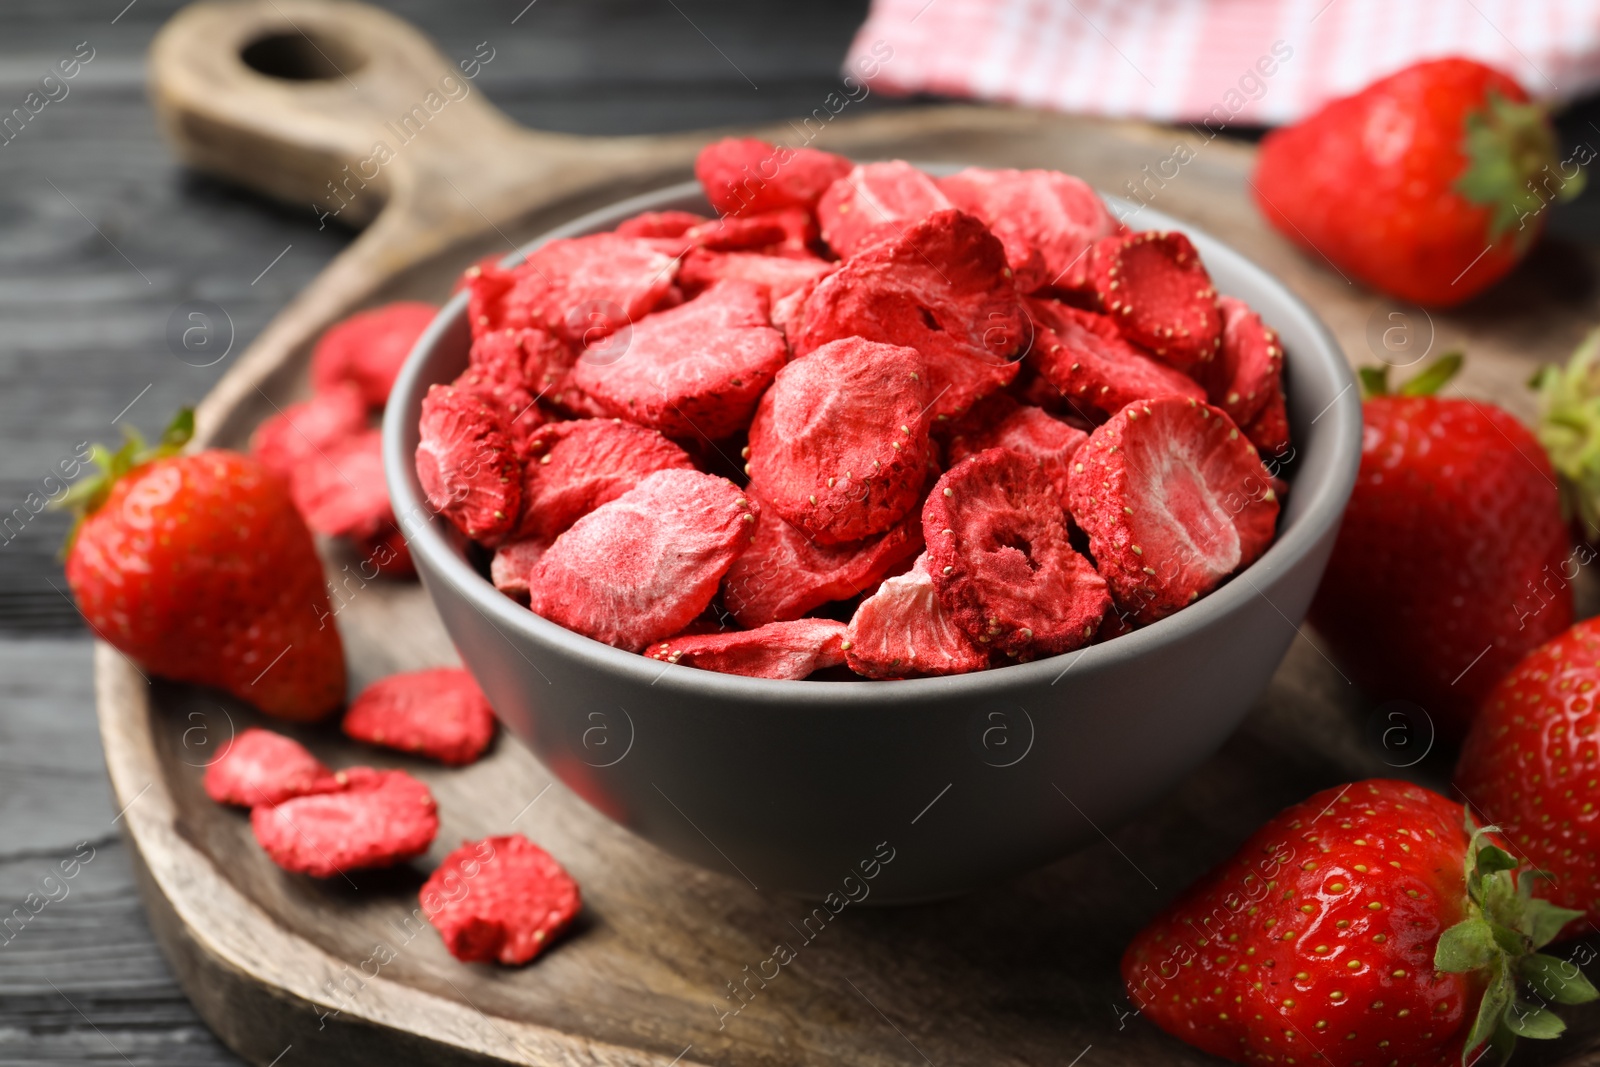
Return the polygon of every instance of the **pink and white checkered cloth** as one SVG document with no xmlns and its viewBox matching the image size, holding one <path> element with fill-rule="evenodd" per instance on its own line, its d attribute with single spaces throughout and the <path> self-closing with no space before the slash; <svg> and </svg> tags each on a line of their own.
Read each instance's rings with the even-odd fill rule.
<svg viewBox="0 0 1600 1067">
<path fill-rule="evenodd" d="M 1595 0 L 873 0 L 869 16 L 853 42 L 844 72 L 892 95 L 929 92 L 1076 112 L 1174 122 L 1211 120 L 1211 126 L 1286 123 L 1418 60 L 1449 55 L 1476 57 L 1513 75 L 1536 97 L 1567 100 L 1600 85 L 1600 3 Z"/>
</svg>

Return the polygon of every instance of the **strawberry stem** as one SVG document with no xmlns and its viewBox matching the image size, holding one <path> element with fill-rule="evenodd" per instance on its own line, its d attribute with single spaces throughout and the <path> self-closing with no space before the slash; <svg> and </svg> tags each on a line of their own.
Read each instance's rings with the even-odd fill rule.
<svg viewBox="0 0 1600 1067">
<path fill-rule="evenodd" d="M 1487 839 L 1498 827 L 1475 827 L 1469 815 L 1466 827 L 1470 835 L 1464 868 L 1468 916 L 1440 934 L 1433 964 L 1438 971 L 1451 973 L 1484 972 L 1485 992 L 1462 1052 L 1463 1065 L 1474 1061 L 1473 1053 L 1487 1042 L 1504 1062 L 1517 1038 L 1546 1039 L 1558 1036 L 1566 1026 L 1547 1004 L 1579 1004 L 1599 998 L 1600 994 L 1573 963 L 1536 952 L 1553 938 L 1572 920 L 1584 914 L 1532 897 L 1532 887 L 1545 873 L 1529 869 L 1518 872 L 1520 862 Z M 1536 1004 L 1519 995 L 1523 984 L 1532 990 Z"/>
<path fill-rule="evenodd" d="M 152 461 L 174 455 L 182 451 L 192 437 L 194 429 L 194 413 L 192 408 L 184 407 L 179 410 L 153 446 L 147 444 L 137 430 L 129 426 L 124 428 L 124 442 L 115 452 L 98 443 L 91 449 L 89 461 L 99 468 L 98 472 L 75 483 L 54 507 L 75 512 L 75 521 L 61 549 L 62 558 L 70 551 L 83 521 L 103 504 L 117 481 L 132 471 Z"/>
<path fill-rule="evenodd" d="M 1576 516 L 1589 540 L 1600 538 L 1600 328 L 1589 333 L 1563 367 L 1550 364 L 1540 369 L 1528 383 L 1539 393 L 1539 412 L 1535 432 L 1561 479 L 1563 507 L 1569 518 Z"/>
<path fill-rule="evenodd" d="M 1388 378 L 1389 366 L 1364 367 L 1357 370 L 1364 398 L 1395 395 L 1402 396 L 1417 396 L 1434 395 L 1459 372 L 1464 362 L 1463 354 L 1457 350 L 1443 354 L 1417 374 L 1396 388 L 1391 388 Z"/>
</svg>

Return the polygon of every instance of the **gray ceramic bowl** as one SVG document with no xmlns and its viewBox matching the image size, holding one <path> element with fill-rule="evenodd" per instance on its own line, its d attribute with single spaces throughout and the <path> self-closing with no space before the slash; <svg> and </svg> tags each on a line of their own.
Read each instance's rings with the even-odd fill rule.
<svg viewBox="0 0 1600 1067">
<path fill-rule="evenodd" d="M 431 515 L 413 471 L 420 401 L 430 384 L 449 381 L 465 366 L 469 344 L 465 294 L 451 300 L 414 349 L 391 395 L 383 434 L 388 483 L 420 575 L 461 655 L 504 721 L 564 783 L 633 833 L 678 856 L 761 888 L 821 899 L 832 893 L 876 903 L 907 902 L 955 894 L 1042 865 L 1087 844 L 1161 797 L 1221 744 L 1263 690 L 1294 637 L 1325 566 L 1359 461 L 1360 408 L 1347 365 L 1327 328 L 1279 282 L 1212 237 L 1146 209 L 1142 224 L 1183 229 L 1200 250 L 1220 291 L 1246 299 L 1282 336 L 1288 356 L 1289 405 L 1297 453 L 1278 538 L 1263 558 L 1206 598 L 1154 625 L 1075 653 L 963 676 L 895 681 L 769 681 L 670 666 L 595 642 L 543 619 L 500 594 L 471 564 L 444 521 Z M 710 210 L 691 182 L 620 203 L 549 232 L 544 240 L 601 231 L 642 210 Z"/>
</svg>

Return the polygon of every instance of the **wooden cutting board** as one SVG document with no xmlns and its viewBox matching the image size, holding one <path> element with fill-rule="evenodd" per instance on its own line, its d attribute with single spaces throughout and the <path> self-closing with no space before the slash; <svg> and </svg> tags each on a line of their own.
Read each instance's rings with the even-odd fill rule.
<svg viewBox="0 0 1600 1067">
<path fill-rule="evenodd" d="M 742 1064 L 963 1065 L 1200 1063 L 1206 1059 L 1129 1014 L 1115 971 L 1122 945 L 1156 909 L 1279 808 L 1329 784 L 1382 773 L 1445 787 L 1452 758 L 1421 735 L 1385 748 L 1383 708 L 1372 708 L 1303 635 L 1240 733 L 1157 808 L 1076 857 L 958 901 L 894 910 L 853 907 L 821 924 L 805 902 L 757 892 L 738 878 L 694 869 L 633 838 L 582 803 L 508 736 L 477 766 L 452 771 L 346 744 L 333 728 L 289 730 L 331 765 L 398 765 L 427 780 L 439 799 L 444 825 L 427 863 L 318 884 L 276 870 L 254 844 L 244 815 L 212 804 L 201 791 L 202 770 L 236 732 L 264 721 L 247 707 L 209 691 L 151 680 L 104 643 L 96 656 L 99 716 L 111 779 L 156 935 L 200 1013 L 230 1047 L 255 1064 Z M 684 179 L 706 134 L 597 140 L 515 127 L 406 24 L 367 6 L 296 0 L 197 4 L 178 15 L 153 45 L 150 90 L 176 150 L 190 163 L 299 205 L 337 207 L 329 183 L 347 191 L 338 220 L 368 222 L 365 232 L 257 338 L 198 411 L 201 444 L 239 447 L 266 413 L 305 394 L 308 347 L 325 326 L 363 305 L 403 297 L 442 300 L 464 265 L 619 196 Z M 1593 250 L 1546 246 L 1509 282 L 1462 312 L 1431 316 L 1383 302 L 1269 232 L 1249 205 L 1250 149 L 1177 131 L 996 108 L 950 107 L 813 120 L 814 145 L 858 156 L 1059 168 L 1148 203 L 1218 234 L 1276 273 L 1320 311 L 1357 364 L 1374 362 L 1387 329 L 1392 363 L 1460 344 L 1472 355 L 1459 389 L 1530 414 L 1522 382 L 1538 362 L 1562 358 L 1596 316 Z M 512 970 L 456 963 L 413 909 L 426 868 L 463 838 L 524 832 L 560 857 L 583 885 L 587 907 L 576 929 L 534 966 Z M 455 661 L 454 652 L 417 584 L 351 580 L 346 557 L 328 550 L 329 576 L 348 590 L 340 619 L 356 687 L 396 670 Z M 1574 1064 L 1600 1052 L 1600 1011 L 1573 1011 L 1574 1034 L 1527 1057 Z M 796 953 L 774 976 L 768 961 L 780 941 Z M 779 125 L 765 134 L 794 145 L 802 127 Z M 402 143 L 395 123 L 407 115 L 418 132 Z"/>
</svg>

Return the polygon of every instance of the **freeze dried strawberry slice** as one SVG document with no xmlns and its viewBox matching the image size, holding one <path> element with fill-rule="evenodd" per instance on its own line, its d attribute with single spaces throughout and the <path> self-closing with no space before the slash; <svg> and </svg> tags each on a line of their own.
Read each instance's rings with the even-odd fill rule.
<svg viewBox="0 0 1600 1067">
<path fill-rule="evenodd" d="M 416 572 L 405 535 L 396 522 L 387 522 L 375 533 L 370 536 L 357 540 L 355 547 L 363 566 L 369 566 L 385 577 L 397 579 L 415 577 Z"/>
<path fill-rule="evenodd" d="M 526 602 L 529 595 L 529 578 L 532 570 L 549 547 L 549 542 L 536 537 L 529 537 L 505 543 L 496 549 L 490 565 L 490 577 L 497 590 L 521 602 Z"/>
<path fill-rule="evenodd" d="M 372 538 L 393 527 L 395 518 L 388 496 L 381 453 L 381 431 L 364 430 L 357 435 L 335 443 L 311 457 L 297 468 L 290 484 L 294 503 L 312 531 L 329 536 L 349 537 L 360 540 Z"/>
<path fill-rule="evenodd" d="M 831 185 L 818 202 L 816 211 L 823 238 L 840 257 L 848 259 L 869 246 L 883 240 L 903 237 L 917 223 L 930 214 L 951 209 L 953 205 L 931 177 L 903 160 L 859 165 Z"/>
<path fill-rule="evenodd" d="M 1144 624 L 1163 618 L 1213 590 L 1228 576 L 1257 559 L 1272 540 L 1280 503 L 1256 451 L 1222 410 L 1189 399 L 1171 397 L 1133 403 L 1094 431 L 1075 459 L 1069 497 L 1071 516 L 1089 536 L 1089 548 L 1120 607 Z"/>
<path fill-rule="evenodd" d="M 923 509 L 924 535 L 928 545 L 929 569 L 940 602 L 962 628 L 982 646 L 1018 658 L 1064 652 L 1089 643 L 1111 602 L 1105 584 L 1089 562 L 1072 548 L 1057 492 L 1036 461 L 1007 449 L 994 447 L 953 466 L 938 480 Z"/>
<path fill-rule="evenodd" d="M 1085 275 L 1088 249 L 1098 240 L 1117 233 L 1120 226 L 1092 187 L 1077 177 L 1050 170 L 994 170 L 971 168 L 938 180 L 939 186 L 957 208 L 981 218 L 1004 244 L 1020 290 L 1029 293 L 1047 287 L 1073 288 Z"/>
<path fill-rule="evenodd" d="M 842 157 L 815 149 L 778 146 L 753 138 L 728 138 L 703 147 L 696 160 L 695 173 L 714 209 L 723 215 L 737 215 L 791 208 L 813 209 L 830 184 L 851 171 L 851 162 Z"/>
<path fill-rule="evenodd" d="M 710 603 L 727 568 L 749 544 L 760 509 L 728 480 L 694 471 L 666 470 L 651 475 L 631 490 L 580 519 L 551 545 L 530 574 L 530 607 L 535 613 L 585 636 L 634 652 L 683 630 Z"/>
<path fill-rule="evenodd" d="M 338 382 L 306 401 L 288 406 L 259 425 L 251 437 L 251 452 L 267 466 L 284 478 L 292 481 L 295 471 L 303 464 L 337 443 L 360 434 L 367 428 L 367 406 L 359 387 L 351 382 Z"/>
<path fill-rule="evenodd" d="M 1072 456 L 1087 439 L 1086 433 L 1034 406 L 1013 404 L 1013 410 L 992 424 L 952 435 L 946 445 L 946 462 L 952 467 L 970 456 L 994 447 L 1008 449 L 1032 460 L 1055 487 L 1063 510 L 1066 504 Z"/>
<path fill-rule="evenodd" d="M 439 932 L 450 955 L 465 962 L 497 962 L 508 965 L 524 965 L 538 955 L 571 923 L 581 909 L 580 888 L 555 859 L 521 835 L 506 835 L 469 842 L 447 855 L 426 881 L 418 896 L 424 912 Z"/>
<path fill-rule="evenodd" d="M 531 536 L 551 541 L 585 514 L 627 492 L 652 473 L 667 469 L 694 470 L 694 465 L 684 450 L 653 430 L 617 419 L 588 419 L 549 424 L 534 433 L 525 456 L 522 516 L 515 535 L 518 539 Z"/>
<path fill-rule="evenodd" d="M 843 646 L 845 624 L 827 619 L 799 619 L 792 621 L 774 622 L 751 630 L 696 634 L 682 634 L 648 648 L 647 655 L 651 658 L 678 665 L 721 673 L 779 680 L 801 680 L 819 670 L 845 663 Z"/>
<path fill-rule="evenodd" d="M 903 678 L 914 675 L 949 675 L 981 670 L 988 666 L 989 656 L 954 620 L 937 598 L 929 571 L 929 556 L 924 552 L 906 574 L 886 579 L 874 594 L 860 604 L 847 627 L 845 643 L 846 662 L 854 672 L 870 678 Z"/>
<path fill-rule="evenodd" d="M 610 347 L 588 349 L 572 371 L 570 382 L 611 414 L 676 437 L 722 438 L 746 426 L 760 396 L 786 362 L 788 349 L 782 335 L 769 324 L 767 296 L 755 285 L 740 281 L 723 281 L 677 309 L 656 313 L 634 324 L 626 350 L 617 355 Z"/>
<path fill-rule="evenodd" d="M 719 252 L 696 249 L 687 254 L 679 270 L 679 280 L 685 291 L 693 295 L 721 280 L 739 280 L 751 283 L 763 289 L 771 301 L 782 299 L 832 273 L 838 265 L 813 257 L 780 256 L 747 252 Z"/>
<path fill-rule="evenodd" d="M 578 345 L 596 342 L 654 310 L 673 288 L 676 261 L 646 239 L 603 233 L 551 241 L 537 249 L 524 263 L 509 270 L 485 267 L 469 283 L 469 307 L 474 338 L 499 329 L 539 327 Z"/>
<path fill-rule="evenodd" d="M 281 734 L 258 728 L 249 728 L 232 739 L 222 754 L 205 769 L 204 789 L 213 801 L 250 808 L 260 804 L 276 804 L 297 796 L 340 789 L 342 785 L 331 771 L 298 742 Z"/>
<path fill-rule="evenodd" d="M 535 431 L 547 422 L 545 414 L 539 407 L 533 394 L 523 385 L 494 378 L 492 370 L 479 366 L 470 366 L 450 383 L 451 387 L 483 400 L 499 414 L 515 453 L 520 457 L 525 454 L 527 445 Z"/>
<path fill-rule="evenodd" d="M 826 545 L 854 541 L 886 531 L 915 507 L 923 492 L 929 459 L 926 362 L 912 349 L 852 338 L 829 343 L 784 367 L 761 399 L 749 432 L 750 490 L 812 538 Z"/>
<path fill-rule="evenodd" d="M 295 797 L 274 805 L 259 805 L 251 810 L 251 825 L 258 842 L 276 864 L 289 871 L 326 879 L 356 869 L 388 867 L 426 852 L 438 830 L 437 804 L 427 786 L 404 772 L 357 767 L 336 773 L 344 788 L 337 791 Z"/>
<path fill-rule="evenodd" d="M 494 407 L 478 397 L 453 386 L 432 385 L 422 403 L 418 445 L 415 458 L 418 477 L 430 505 L 470 538 L 492 548 L 513 529 L 521 512 L 522 473 L 502 416 Z"/>
<path fill-rule="evenodd" d="M 471 675 L 460 668 L 439 668 L 395 674 L 376 681 L 363 690 L 350 705 L 342 722 L 343 733 L 354 740 L 383 746 L 453 765 L 464 765 L 477 761 L 493 737 L 495 722 L 492 707 Z"/>
<path fill-rule="evenodd" d="M 920 516 L 912 513 L 882 534 L 864 540 L 822 546 L 763 503 L 763 515 L 750 545 L 726 573 L 721 589 L 723 603 L 742 626 L 751 627 L 798 619 L 820 605 L 864 594 L 923 549 Z"/>
<path fill-rule="evenodd" d="M 1100 422 L 1134 400 L 1174 394 L 1203 401 L 1206 391 L 1184 374 L 1145 355 L 1127 342 L 1109 317 L 1051 301 L 1029 299 L 1026 306 L 1034 322 L 1033 342 L 1025 359 L 1061 394 L 1061 398 L 1082 417 Z"/>
<path fill-rule="evenodd" d="M 1268 386 L 1268 396 L 1260 411 L 1242 431 L 1262 456 L 1272 459 L 1281 459 L 1290 449 L 1291 441 L 1286 402 L 1280 381 L 1273 381 Z"/>
<path fill-rule="evenodd" d="M 1221 345 L 1222 319 L 1214 286 L 1190 240 L 1180 232 L 1146 231 L 1102 239 L 1091 252 L 1090 279 L 1102 305 L 1124 336 L 1152 351 L 1157 358 L 1180 371 L 1190 372 L 1213 359 Z"/>
<path fill-rule="evenodd" d="M 843 267 L 818 283 L 806 303 L 798 333 L 790 333 L 796 355 L 803 355 L 833 340 L 850 336 L 914 348 L 926 358 L 934 417 L 959 415 L 978 399 L 1008 384 L 1015 376 L 1028 325 L 999 241 L 973 216 L 947 210 L 924 217 L 897 236 L 873 246 L 848 260 Z"/>
<path fill-rule="evenodd" d="M 469 370 L 481 370 L 490 382 L 521 386 L 538 395 L 550 389 L 571 366 L 575 357 L 567 344 L 549 331 L 534 326 L 519 329 L 513 328 L 489 332 L 475 338 L 469 353 Z"/>
<path fill-rule="evenodd" d="M 396 302 L 356 314 L 327 329 L 314 348 L 311 361 L 311 377 L 314 389 L 320 392 L 345 381 L 356 384 L 370 408 L 381 409 L 407 356 L 417 340 L 437 314 L 437 306 L 420 302 Z"/>
<path fill-rule="evenodd" d="M 672 238 L 679 237 L 696 227 L 713 220 L 696 213 L 674 210 L 657 212 L 645 212 L 624 221 L 615 228 L 616 233 L 623 236 L 645 238 Z"/>
<path fill-rule="evenodd" d="M 782 210 L 726 217 L 701 224 L 681 235 L 688 246 L 718 251 L 746 251 L 763 250 L 773 254 L 798 255 L 811 255 L 810 248 L 816 242 L 818 233 L 816 224 L 808 210 L 791 208 Z"/>
<path fill-rule="evenodd" d="M 1283 348 L 1277 335 L 1245 302 L 1223 295 L 1219 300 L 1223 323 L 1222 343 L 1219 356 L 1209 373 L 1211 402 L 1220 407 L 1240 426 L 1246 426 L 1261 412 L 1275 392 L 1281 394 L 1279 387 L 1283 364 Z"/>
</svg>

